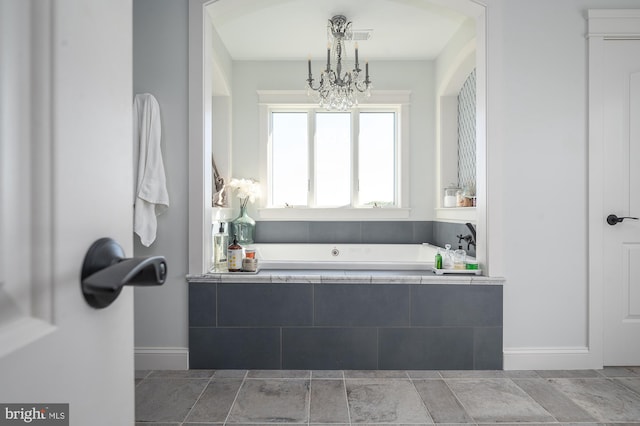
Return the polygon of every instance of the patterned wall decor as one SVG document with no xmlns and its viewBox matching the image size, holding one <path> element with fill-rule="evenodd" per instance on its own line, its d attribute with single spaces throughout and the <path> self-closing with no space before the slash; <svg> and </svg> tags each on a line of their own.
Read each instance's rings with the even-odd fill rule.
<svg viewBox="0 0 640 426">
<path fill-rule="evenodd" d="M 476 71 L 474 69 L 465 82 L 458 96 L 458 178 L 459 184 L 462 188 L 469 187 L 475 188 L 476 182 Z"/>
</svg>

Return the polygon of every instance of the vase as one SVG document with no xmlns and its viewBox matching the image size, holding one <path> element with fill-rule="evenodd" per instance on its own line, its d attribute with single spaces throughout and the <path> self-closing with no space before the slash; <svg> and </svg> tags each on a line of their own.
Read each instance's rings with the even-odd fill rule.
<svg viewBox="0 0 640 426">
<path fill-rule="evenodd" d="M 240 215 L 231 222 L 232 228 L 232 233 L 229 237 L 230 241 L 235 237 L 239 245 L 254 244 L 255 220 L 250 217 L 247 212 L 246 206 L 241 206 Z"/>
</svg>

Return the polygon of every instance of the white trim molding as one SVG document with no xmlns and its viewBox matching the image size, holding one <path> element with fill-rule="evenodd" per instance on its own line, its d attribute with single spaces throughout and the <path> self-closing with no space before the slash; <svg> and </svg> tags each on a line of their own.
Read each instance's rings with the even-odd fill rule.
<svg viewBox="0 0 640 426">
<path fill-rule="evenodd" d="M 313 97 L 307 95 L 305 90 L 257 90 L 259 105 L 266 105 L 277 104 L 284 105 L 288 104 L 297 105 L 317 105 L 317 101 L 314 101 Z M 360 99 L 359 104 L 366 105 L 379 105 L 394 104 L 409 105 L 411 101 L 411 90 L 375 90 L 369 98 Z"/>
<path fill-rule="evenodd" d="M 604 271 L 601 260 L 604 254 L 604 241 L 602 220 L 604 208 L 604 167 L 603 163 L 605 144 L 603 117 L 604 95 L 604 51 L 606 40 L 616 40 L 625 39 L 629 40 L 640 39 L 640 9 L 616 9 L 614 10 L 589 10 L 587 17 L 588 22 L 589 74 L 589 130 L 588 139 L 589 174 L 588 191 L 589 269 L 588 343 L 591 368 L 601 368 L 603 364 L 603 303 Z"/>
<path fill-rule="evenodd" d="M 411 208 L 299 208 L 295 208 L 264 208 L 258 209 L 258 213 L 261 220 L 308 220 L 312 221 L 335 220 L 357 221 L 364 220 L 377 220 L 410 219 Z"/>
<path fill-rule="evenodd" d="M 605 40 L 620 39 L 626 40 L 633 39 L 640 39 L 640 9 L 606 9 L 602 10 L 588 10 L 588 38 L 601 38 Z"/>
<path fill-rule="evenodd" d="M 211 162 L 212 148 L 213 70 L 212 33 L 207 30 L 211 19 L 205 8 L 216 0 L 189 0 L 189 48 L 188 52 L 189 70 L 188 92 L 189 98 L 189 194 L 188 234 L 189 240 L 188 269 L 189 273 L 204 273 L 209 264 L 211 241 L 212 189 L 212 177 Z"/>
<path fill-rule="evenodd" d="M 435 217 L 437 221 L 457 223 L 463 223 L 470 222 L 475 224 L 477 219 L 477 212 L 476 207 L 457 207 L 453 208 L 435 208 Z"/>
<path fill-rule="evenodd" d="M 178 347 L 136 347 L 134 351 L 135 355 L 134 365 L 136 370 L 189 370 L 189 352 L 188 348 Z"/>
<path fill-rule="evenodd" d="M 603 367 L 596 362 L 594 364 L 594 356 L 587 347 L 535 347 L 533 348 L 504 348 L 504 362 L 503 366 L 504 370 L 550 370 L 565 369 L 569 370 L 576 369 L 599 369 Z"/>
</svg>

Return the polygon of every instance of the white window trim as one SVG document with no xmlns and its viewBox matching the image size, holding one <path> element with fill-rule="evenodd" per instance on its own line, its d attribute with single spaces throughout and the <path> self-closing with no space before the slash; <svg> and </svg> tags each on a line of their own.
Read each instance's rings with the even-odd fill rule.
<svg viewBox="0 0 640 426">
<path fill-rule="evenodd" d="M 398 124 L 398 136 L 397 147 L 399 158 L 400 172 L 398 176 L 397 191 L 398 205 L 391 208 L 370 208 L 362 207 L 340 208 L 288 208 L 266 207 L 264 199 L 258 210 L 258 220 L 366 220 L 405 219 L 410 217 L 409 182 L 410 171 L 409 150 L 410 145 L 409 120 L 410 91 L 377 91 L 369 98 L 359 103 L 371 107 L 388 108 L 390 104 L 399 105 L 399 113 L 401 117 Z M 260 164 L 259 169 L 260 180 L 263 186 L 263 194 L 268 192 L 268 166 L 270 162 L 268 146 L 269 112 L 271 107 L 277 104 L 277 109 L 295 106 L 315 107 L 316 103 L 302 90 L 297 91 L 285 90 L 266 90 L 258 92 L 260 136 L 259 153 Z"/>
</svg>

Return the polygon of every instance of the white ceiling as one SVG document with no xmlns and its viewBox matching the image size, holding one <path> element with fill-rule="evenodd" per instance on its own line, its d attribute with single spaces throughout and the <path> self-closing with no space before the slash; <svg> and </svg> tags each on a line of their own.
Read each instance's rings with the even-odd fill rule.
<svg viewBox="0 0 640 426">
<path fill-rule="evenodd" d="M 373 29 L 371 40 L 359 42 L 360 58 L 380 60 L 419 59 L 434 59 L 467 18 L 458 12 L 426 0 L 219 0 L 207 7 L 214 25 L 233 60 L 305 60 L 310 55 L 312 59 L 325 60 L 327 40 L 326 33 L 327 22 L 333 15 L 344 14 L 353 24 L 352 29 Z"/>
</svg>

